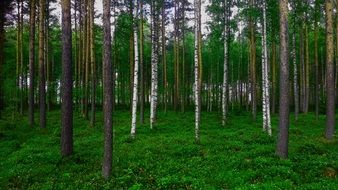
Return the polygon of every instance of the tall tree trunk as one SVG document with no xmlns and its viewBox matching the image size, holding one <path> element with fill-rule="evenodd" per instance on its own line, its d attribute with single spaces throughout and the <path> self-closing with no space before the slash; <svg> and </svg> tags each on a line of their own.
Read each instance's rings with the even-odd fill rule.
<svg viewBox="0 0 338 190">
<path fill-rule="evenodd" d="M 45 67 L 44 52 L 45 26 L 45 8 L 46 4 L 45 0 L 39 0 L 39 50 L 39 78 L 40 76 L 39 93 L 40 114 L 40 127 L 45 129 L 46 125 L 46 93 L 45 89 L 46 85 L 45 74 Z"/>
<path fill-rule="evenodd" d="M 62 42 L 63 46 L 62 47 L 62 71 L 61 94 L 62 99 L 61 112 L 62 117 L 61 123 L 62 127 L 61 136 L 61 152 L 62 156 L 68 156 L 72 154 L 73 150 L 73 104 L 72 93 L 73 89 L 72 72 L 72 42 L 71 19 L 71 4 L 70 0 L 61 0 L 62 14 Z"/>
<path fill-rule="evenodd" d="M 141 0 L 140 3 L 140 123 L 143 124 L 144 124 L 144 101 L 145 95 L 144 90 L 144 69 L 143 52 L 144 36 L 143 32 L 144 28 L 143 21 L 144 23 L 143 12 L 143 0 Z"/>
<path fill-rule="evenodd" d="M 200 143 L 200 130 L 201 110 L 201 91 L 202 73 L 202 69 L 201 48 L 201 0 L 194 0 L 194 6 L 195 26 L 195 42 L 194 49 L 195 47 L 194 54 L 194 58 L 195 66 L 194 70 L 195 78 L 195 141 L 196 143 Z"/>
<path fill-rule="evenodd" d="M 135 138 L 136 132 L 137 107 L 138 85 L 138 70 L 139 65 L 138 46 L 138 36 L 137 32 L 138 28 L 137 27 L 138 11 L 137 6 L 138 1 L 137 0 L 133 0 L 133 7 L 134 5 L 133 14 L 133 33 L 134 39 L 133 37 L 134 51 L 134 71 L 133 86 L 132 109 L 132 117 L 131 136 L 133 138 Z"/>
<path fill-rule="evenodd" d="M 274 39 L 272 42 L 272 55 L 271 59 L 272 65 L 272 105 L 271 110 L 272 114 L 274 114 L 276 113 L 277 91 L 277 71 L 276 54 L 276 43 Z"/>
<path fill-rule="evenodd" d="M 224 36 L 224 55 L 223 72 L 223 76 L 222 95 L 222 125 L 224 126 L 226 122 L 227 118 L 228 102 L 228 28 L 228 16 L 229 14 L 227 6 L 228 6 L 229 2 L 226 0 L 224 2 L 224 32 L 223 30 Z"/>
<path fill-rule="evenodd" d="M 277 144 L 277 155 L 282 158 L 288 158 L 288 140 L 289 118 L 289 67 L 288 58 L 289 54 L 288 35 L 288 0 L 279 0 L 280 22 L 280 85 L 279 120 L 279 130 Z"/>
<path fill-rule="evenodd" d="M 89 99 L 89 85 L 90 59 L 90 12 L 89 8 L 90 0 L 87 0 L 85 3 L 85 32 L 85 45 L 84 50 L 85 48 L 85 61 L 84 59 L 85 65 L 85 100 L 84 107 L 85 105 L 84 114 L 85 119 L 89 119 L 88 109 Z"/>
<path fill-rule="evenodd" d="M 327 92 L 326 119 L 326 128 L 325 137 L 330 140 L 334 138 L 333 137 L 335 130 L 335 92 L 334 63 L 333 59 L 334 55 L 333 38 L 333 4 L 332 0 L 325 0 L 326 20 L 326 73 L 326 88 Z"/>
<path fill-rule="evenodd" d="M 17 0 L 17 26 L 16 43 L 16 88 L 15 103 L 15 107 L 16 111 L 19 111 L 18 103 L 19 97 L 21 80 L 20 73 L 20 48 L 20 39 L 21 21 L 21 10 L 20 6 L 21 6 L 20 0 Z"/>
<path fill-rule="evenodd" d="M 166 21 L 165 5 L 165 1 L 163 1 L 162 10 L 162 31 L 162 53 L 163 71 L 163 97 L 164 109 L 165 113 L 167 110 L 168 94 L 168 90 L 167 73 L 167 69 L 166 52 L 166 33 L 165 35 L 166 29 L 166 25 L 165 21 Z"/>
<path fill-rule="evenodd" d="M 316 118 L 318 121 L 319 113 L 319 83 L 318 58 L 318 15 L 319 15 L 318 11 L 319 7 L 319 3 L 318 0 L 316 0 L 315 3 L 315 14 L 314 33 L 314 50 L 315 74 L 315 112 Z"/>
<path fill-rule="evenodd" d="M 20 10 L 20 22 L 19 27 L 20 25 L 19 36 L 19 40 L 20 38 L 19 44 L 20 60 L 19 66 L 20 64 L 20 115 L 23 115 L 24 99 L 24 77 L 25 77 L 24 73 L 23 56 L 23 31 L 24 27 L 23 20 L 23 0 L 20 0 L 20 5 L 21 3 Z"/>
<path fill-rule="evenodd" d="M 29 78 L 29 123 L 32 128 L 34 124 L 34 94 L 35 68 L 35 21 L 35 17 L 36 5 L 35 0 L 31 0 L 30 3 L 30 12 L 29 23 L 30 21 L 29 30 Z"/>
<path fill-rule="evenodd" d="M 272 135 L 271 126 L 270 107 L 269 84 L 270 84 L 269 80 L 268 71 L 268 62 L 267 47 L 266 20 L 266 2 L 267 1 L 263 0 L 263 29 L 262 44 L 263 48 L 262 65 L 262 76 L 263 86 L 262 84 L 263 92 L 263 130 L 267 132 L 270 136 Z"/>
<path fill-rule="evenodd" d="M 304 52 L 304 23 L 301 23 L 300 32 L 299 48 L 300 64 L 300 104 L 301 104 L 300 108 L 301 112 L 305 112 L 305 69 Z"/>
<path fill-rule="evenodd" d="M 112 128 L 113 123 L 112 118 L 112 88 L 113 90 L 112 75 L 111 50 L 111 25 L 110 21 L 111 17 L 110 13 L 111 1 L 109 0 L 103 0 L 103 32 L 104 36 L 103 43 L 104 47 L 103 48 L 103 80 L 104 102 L 103 106 L 104 114 L 104 152 L 102 172 L 105 179 L 107 179 L 110 177 L 112 168 L 113 141 Z"/>
<path fill-rule="evenodd" d="M 89 23 L 90 27 L 90 39 L 89 37 L 90 43 L 90 56 L 91 74 L 91 114 L 90 125 L 93 127 L 95 124 L 96 104 L 96 67 L 94 49 L 94 5 L 95 1 L 94 0 L 89 3 L 89 19 L 90 19 Z"/>
<path fill-rule="evenodd" d="M 158 5 L 156 1 L 152 1 L 152 7 L 153 5 L 151 16 L 152 23 L 151 38 L 152 40 L 151 51 L 151 99 L 150 121 L 150 128 L 152 129 L 154 124 L 156 121 L 156 112 L 157 108 L 158 90 L 158 56 L 157 52 L 158 46 L 157 48 L 158 42 L 158 35 L 157 37 L 158 31 L 158 15 L 157 17 L 158 11 Z"/>
<path fill-rule="evenodd" d="M 296 122 L 298 120 L 299 110 L 299 95 L 298 78 L 298 72 L 296 60 L 296 44 L 295 33 L 295 29 L 294 27 L 294 31 L 292 35 L 292 49 L 293 73 L 293 80 L 294 96 L 295 114 L 295 118 Z"/>
<path fill-rule="evenodd" d="M 249 28 L 250 26 L 250 44 L 251 70 L 251 95 L 252 117 L 253 121 L 256 121 L 257 110 L 256 95 L 256 52 L 255 32 L 255 25 L 253 19 L 252 13 L 250 15 Z M 254 0 L 250 0 L 250 5 L 251 9 L 253 9 L 254 5 Z M 251 12 L 254 11 L 252 10 L 251 10 Z"/>
<path fill-rule="evenodd" d="M 309 107 L 309 84 L 310 72 L 309 55 L 309 40 L 308 27 L 306 23 L 305 25 L 305 94 L 304 111 L 306 113 L 308 113 Z"/>
</svg>

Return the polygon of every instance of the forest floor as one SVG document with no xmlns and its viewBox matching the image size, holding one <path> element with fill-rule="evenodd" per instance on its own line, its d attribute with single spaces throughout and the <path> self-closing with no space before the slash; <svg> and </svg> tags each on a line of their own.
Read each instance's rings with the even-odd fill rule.
<svg viewBox="0 0 338 190">
<path fill-rule="evenodd" d="M 89 122 L 85 120 L 77 113 L 74 117 L 74 154 L 69 158 L 60 158 L 60 111 L 49 112 L 47 129 L 29 128 L 26 117 L 19 121 L 14 121 L 12 117 L 0 121 L 0 189 L 173 189 L 323 189 L 338 189 L 337 175 L 338 171 L 338 141 L 337 136 L 330 142 L 324 139 L 325 117 L 321 115 L 317 122 L 312 113 L 305 115 L 301 115 L 297 124 L 291 116 L 289 152 L 289 159 L 281 160 L 275 155 L 276 139 L 277 116 L 273 116 L 273 138 L 262 132 L 261 118 L 252 123 L 249 113 L 232 113 L 226 127 L 221 127 L 218 113 L 202 113 L 201 136 L 201 145 L 194 144 L 194 112 L 189 112 L 184 114 L 172 112 L 165 114 L 161 111 L 158 116 L 158 123 L 155 129 L 150 130 L 146 113 L 147 124 L 137 126 L 137 137 L 134 141 L 129 138 L 130 126 L 130 115 L 128 111 L 115 113 L 114 120 L 114 150 L 113 177 L 106 181 L 102 178 L 101 172 L 103 151 L 103 142 L 102 113 L 97 114 L 97 127 L 89 127 Z"/>
</svg>

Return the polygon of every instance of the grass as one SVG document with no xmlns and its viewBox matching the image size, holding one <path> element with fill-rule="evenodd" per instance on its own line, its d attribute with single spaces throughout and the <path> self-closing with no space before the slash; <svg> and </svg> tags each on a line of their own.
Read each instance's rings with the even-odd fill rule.
<svg viewBox="0 0 338 190">
<path fill-rule="evenodd" d="M 233 113 L 226 127 L 221 127 L 218 113 L 202 113 L 201 138 L 201 145 L 194 144 L 194 112 L 189 112 L 184 114 L 171 112 L 165 114 L 161 111 L 158 116 L 158 123 L 153 131 L 149 129 L 149 123 L 137 127 L 137 137 L 134 141 L 129 138 L 130 124 L 130 112 L 116 112 L 114 118 L 114 151 L 113 176 L 106 182 L 101 176 L 101 165 L 103 153 L 103 142 L 102 113 L 97 114 L 97 125 L 93 128 L 89 127 L 89 123 L 76 113 L 74 117 L 74 154 L 68 158 L 61 158 L 60 153 L 60 113 L 55 111 L 48 114 L 48 127 L 44 130 L 37 128 L 30 128 L 26 119 L 15 121 L 9 117 L 4 120 L 0 120 L 0 189 L 338 189 L 337 175 L 338 167 L 338 140 L 328 141 L 323 138 L 323 134 L 325 126 L 325 116 L 320 116 L 318 122 L 312 114 L 301 115 L 297 124 L 291 116 L 289 151 L 289 159 L 281 160 L 275 155 L 277 118 L 273 116 L 273 137 L 269 137 L 262 132 L 260 119 L 256 122 L 252 122 L 249 115 L 245 113 Z"/>
</svg>

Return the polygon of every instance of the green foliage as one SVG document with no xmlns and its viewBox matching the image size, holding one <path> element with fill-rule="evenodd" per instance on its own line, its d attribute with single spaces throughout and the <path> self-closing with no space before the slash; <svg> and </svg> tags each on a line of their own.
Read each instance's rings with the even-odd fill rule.
<svg viewBox="0 0 338 190">
<path fill-rule="evenodd" d="M 292 122 L 290 128 L 290 156 L 288 160 L 282 160 L 275 156 L 275 137 L 269 137 L 261 130 L 261 120 L 252 123 L 246 113 L 238 114 L 231 114 L 227 127 L 222 127 L 219 122 L 219 117 L 217 113 L 202 113 L 201 140 L 201 145 L 194 144 L 193 130 L 194 126 L 194 113 L 178 114 L 172 112 L 166 113 L 160 112 L 157 127 L 153 130 L 149 129 L 148 123 L 139 126 L 137 139 L 133 140 L 129 139 L 130 112 L 117 112 L 114 117 L 114 147 L 113 176 L 106 182 L 101 175 L 101 166 L 103 151 L 103 132 L 102 113 L 98 113 L 98 119 L 97 128 L 90 128 L 88 122 L 82 119 L 79 113 L 74 116 L 74 154 L 69 158 L 62 158 L 59 151 L 60 129 L 60 115 L 58 111 L 49 113 L 48 129 L 29 128 L 27 120 L 19 121 L 13 120 L 9 114 L 5 120 L 0 120 L 0 189 L 130 189 L 134 190 L 141 189 L 334 189 L 338 186 L 337 177 L 338 165 L 337 161 L 338 153 L 337 140 L 327 142 L 322 136 L 325 119 L 322 115 L 317 122 L 313 115 L 301 115 L 298 123 Z M 273 127 L 273 136 L 276 136 L 277 120 L 275 116 L 272 121 Z"/>
</svg>

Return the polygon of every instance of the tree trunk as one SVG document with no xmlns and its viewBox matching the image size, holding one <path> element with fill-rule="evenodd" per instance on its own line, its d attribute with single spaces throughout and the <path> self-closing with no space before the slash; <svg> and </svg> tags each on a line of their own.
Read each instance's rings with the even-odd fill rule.
<svg viewBox="0 0 338 190">
<path fill-rule="evenodd" d="M 143 52 L 144 36 L 143 32 L 144 28 L 143 21 L 144 23 L 143 12 L 143 0 L 141 0 L 140 3 L 140 123 L 143 124 L 144 124 L 144 105 L 145 101 L 144 84 L 144 69 Z"/>
<path fill-rule="evenodd" d="M 35 21 L 35 17 L 36 5 L 35 0 L 31 0 L 30 3 L 30 12 L 29 23 L 30 21 L 29 30 L 29 78 L 29 100 L 28 98 L 29 104 L 29 123 L 32 128 L 34 125 L 34 94 L 35 68 Z"/>
<path fill-rule="evenodd" d="M 268 62 L 267 47 L 266 20 L 266 2 L 267 1 L 263 0 L 263 29 L 262 44 L 263 48 L 262 65 L 262 76 L 263 86 L 262 84 L 263 92 L 263 130 L 267 132 L 270 136 L 272 135 L 271 126 L 270 107 L 270 102 L 269 87 L 270 85 L 268 73 Z"/>
<path fill-rule="evenodd" d="M 280 22 L 280 91 L 279 114 L 279 130 L 277 144 L 277 155 L 282 158 L 288 158 L 288 140 L 289 118 L 289 67 L 288 58 L 289 54 L 288 39 L 288 0 L 279 0 Z"/>
<path fill-rule="evenodd" d="M 162 7 L 162 44 L 162 53 L 163 71 L 164 71 L 163 74 L 163 94 L 164 112 L 168 111 L 167 110 L 168 94 L 168 90 L 167 73 L 167 69 L 166 52 L 166 33 L 165 35 L 166 29 L 165 23 L 166 19 L 165 8 L 165 2 L 164 0 Z"/>
<path fill-rule="evenodd" d="M 109 0 L 103 0 L 103 32 L 104 36 L 103 43 L 104 47 L 103 48 L 103 86 L 104 98 L 103 102 L 104 102 L 103 106 L 104 122 L 104 152 L 102 172 L 105 179 L 107 179 L 110 177 L 112 168 L 113 140 L 112 129 L 113 122 L 112 119 L 112 88 L 113 90 L 112 76 L 111 51 L 111 28 L 110 17 L 111 17 L 110 13 L 111 1 Z"/>
<path fill-rule="evenodd" d="M 94 1 L 91 1 L 89 4 L 89 16 L 90 22 L 89 20 L 90 35 L 90 39 L 89 37 L 90 43 L 90 55 L 91 75 L 91 114 L 90 125 L 93 127 L 95 124 L 96 104 L 96 65 L 95 61 L 94 44 L 94 36 L 95 38 L 94 31 Z"/>
<path fill-rule="evenodd" d="M 318 62 L 318 13 L 319 5 L 318 0 L 316 0 L 315 3 L 315 15 L 314 32 L 314 50 L 315 74 L 315 111 L 316 118 L 318 121 L 319 113 L 319 79 Z"/>
<path fill-rule="evenodd" d="M 224 126 L 226 122 L 227 118 L 228 102 L 228 16 L 229 14 L 227 6 L 228 6 L 229 2 L 225 0 L 224 3 L 224 43 L 224 51 L 223 76 L 222 95 L 222 125 Z"/>
<path fill-rule="evenodd" d="M 253 121 L 256 121 L 257 110 L 256 95 L 256 51 L 255 32 L 255 25 L 252 17 L 252 13 L 251 12 L 249 24 L 250 28 L 250 44 L 251 68 L 251 95 L 252 113 L 252 117 Z M 253 8 L 254 4 L 254 0 L 250 0 L 250 7 Z"/>
<path fill-rule="evenodd" d="M 62 127 L 61 136 L 61 152 L 62 156 L 68 156 L 72 154 L 73 150 L 73 104 L 72 93 L 73 89 L 72 72 L 72 42 L 71 19 L 71 5 L 70 0 L 61 0 L 62 14 L 62 45 L 63 43 L 62 50 L 62 73 L 61 92 L 62 102 L 61 109 L 62 119 L 61 123 Z"/>
<path fill-rule="evenodd" d="M 44 52 L 45 26 L 45 8 L 46 4 L 45 0 L 39 0 L 39 27 L 39 74 L 40 76 L 39 93 L 40 115 L 40 127 L 45 129 L 46 125 L 46 93 L 45 89 L 46 85 L 45 74 L 45 67 Z"/>
<path fill-rule="evenodd" d="M 194 70 L 195 78 L 195 141 L 196 143 L 200 143 L 200 135 L 201 105 L 201 90 L 202 74 L 202 70 L 201 49 L 201 0 L 194 0 L 194 6 L 195 26 L 195 33 L 194 58 L 195 66 Z"/>
<path fill-rule="evenodd" d="M 153 1 L 152 4 L 153 8 L 152 9 L 151 17 L 152 23 L 151 38 L 152 40 L 151 51 L 151 99 L 150 121 L 150 128 L 152 129 L 154 124 L 156 121 L 156 112 L 157 108 L 158 90 L 158 56 L 157 52 L 158 46 L 157 48 L 158 42 L 158 35 L 157 37 L 158 31 L 158 19 L 157 14 L 158 10 L 156 1 Z"/>
<path fill-rule="evenodd" d="M 138 15 L 137 4 L 138 0 L 132 0 L 134 1 L 133 20 L 133 31 L 134 57 L 134 71 L 133 86 L 132 109 L 132 117 L 131 136 L 133 138 L 135 138 L 136 132 L 136 125 L 137 109 L 138 83 L 138 70 L 139 64 L 138 47 L 138 43 L 137 24 Z"/>
<path fill-rule="evenodd" d="M 332 0 L 325 0 L 326 20 L 326 73 L 326 86 L 327 92 L 326 119 L 326 128 L 325 137 L 330 140 L 333 139 L 334 134 L 335 130 L 335 92 L 334 63 L 333 59 L 334 55 L 333 38 L 333 4 Z"/>
</svg>

